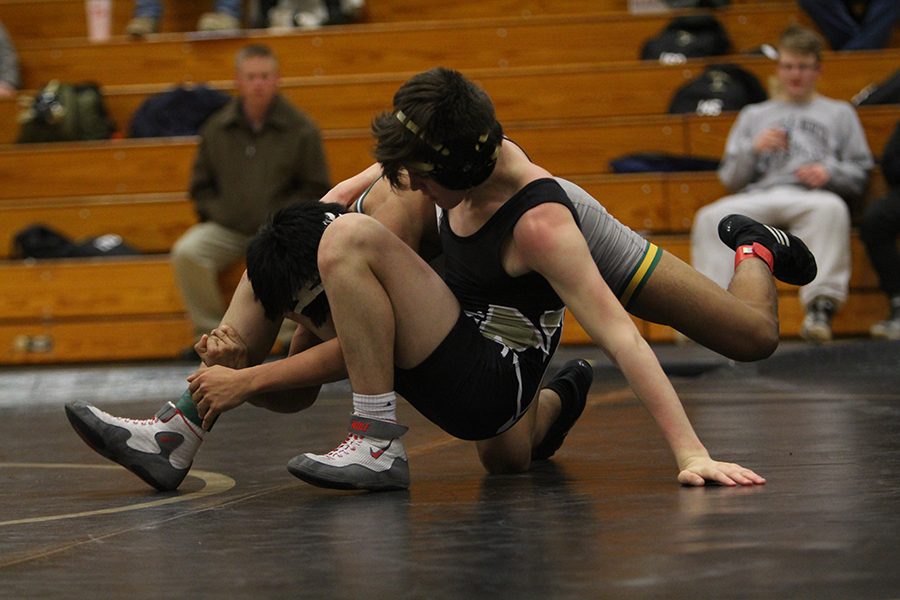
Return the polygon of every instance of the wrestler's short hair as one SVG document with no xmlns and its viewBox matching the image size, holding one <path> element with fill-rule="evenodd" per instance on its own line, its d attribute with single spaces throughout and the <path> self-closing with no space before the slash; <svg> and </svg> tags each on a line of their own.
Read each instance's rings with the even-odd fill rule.
<svg viewBox="0 0 900 600">
<path fill-rule="evenodd" d="M 811 55 L 815 56 L 816 62 L 820 62 L 824 44 L 822 37 L 814 31 L 800 25 L 794 24 L 785 29 L 779 40 L 778 47 L 779 51 L 786 51 L 800 55 Z"/>
<path fill-rule="evenodd" d="M 306 290 L 320 283 L 317 261 L 318 247 L 324 231 L 328 224 L 345 211 L 344 207 L 338 204 L 309 201 L 300 201 L 289 205 L 275 212 L 252 239 L 246 252 L 247 272 L 256 298 L 262 305 L 268 320 L 276 321 L 296 307 L 300 290 Z M 301 311 L 318 325 L 324 322 L 328 312 L 327 300 L 323 292 Z"/>
<path fill-rule="evenodd" d="M 486 92 L 457 71 L 440 67 L 415 75 L 403 84 L 394 95 L 392 110 L 376 117 L 371 125 L 375 142 L 374 157 L 382 166 L 385 175 L 395 189 L 404 187 L 401 172 L 405 170 L 435 179 L 440 184 L 451 189 L 466 189 L 482 183 L 493 170 L 503 136 L 501 127 L 496 118 L 493 103 Z"/>
</svg>

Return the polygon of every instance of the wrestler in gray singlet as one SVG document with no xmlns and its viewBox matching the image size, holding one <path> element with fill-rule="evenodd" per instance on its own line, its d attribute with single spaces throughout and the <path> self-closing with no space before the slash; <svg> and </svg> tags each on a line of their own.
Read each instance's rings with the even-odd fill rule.
<svg viewBox="0 0 900 600">
<path fill-rule="evenodd" d="M 580 226 L 599 271 L 609 287 L 626 307 L 650 276 L 663 251 L 620 222 L 586 191 L 570 181 L 557 177 L 556 180 L 564 190 L 573 204 L 580 219 Z"/>
</svg>

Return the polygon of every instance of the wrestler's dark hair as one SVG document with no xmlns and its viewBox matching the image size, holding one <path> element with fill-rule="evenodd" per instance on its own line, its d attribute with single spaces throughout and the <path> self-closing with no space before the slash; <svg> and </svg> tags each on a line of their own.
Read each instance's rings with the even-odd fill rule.
<svg viewBox="0 0 900 600">
<path fill-rule="evenodd" d="M 344 206 L 337 204 L 308 201 L 301 201 L 289 205 L 274 213 L 251 240 L 246 253 L 247 273 L 256 298 L 262 305 L 268 320 L 276 321 L 296 305 L 298 291 L 319 281 L 317 258 L 319 243 L 326 227 L 333 217 L 345 212 Z M 328 312 L 327 300 L 323 293 L 302 312 L 318 325 L 324 322 Z"/>
<path fill-rule="evenodd" d="M 502 139 L 502 128 L 497 121 L 493 104 L 486 92 L 457 71 L 440 67 L 415 75 L 403 84 L 393 96 L 393 110 L 381 114 L 372 121 L 372 132 L 375 139 L 374 157 L 382 166 L 385 175 L 394 188 L 404 188 L 401 172 L 405 169 L 416 172 L 415 165 L 428 165 L 429 169 L 418 174 L 432 177 L 449 189 L 464 189 L 479 184 L 490 175 L 496 161 L 496 152 Z"/>
</svg>

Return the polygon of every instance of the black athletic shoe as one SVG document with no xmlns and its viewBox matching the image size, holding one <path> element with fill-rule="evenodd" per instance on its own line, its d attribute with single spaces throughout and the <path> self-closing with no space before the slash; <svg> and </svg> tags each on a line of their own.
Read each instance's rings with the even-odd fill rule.
<svg viewBox="0 0 900 600">
<path fill-rule="evenodd" d="M 541 460 L 550 458 L 562 445 L 566 436 L 581 415 L 586 405 L 587 394 L 593 379 L 593 369 L 589 363 L 581 358 L 565 363 L 558 373 L 551 379 L 545 387 L 551 389 L 559 395 L 561 400 L 561 410 L 559 416 L 551 425 L 543 439 L 532 451 L 532 460 Z"/>
<path fill-rule="evenodd" d="M 761 223 L 743 215 L 731 214 L 722 219 L 718 226 L 718 233 L 721 240 L 734 250 L 743 245 L 749 245 L 755 242 L 759 243 L 773 254 L 773 273 L 776 278 L 786 283 L 801 286 L 810 283 L 817 274 L 816 260 L 802 240 L 787 232 Z"/>
</svg>

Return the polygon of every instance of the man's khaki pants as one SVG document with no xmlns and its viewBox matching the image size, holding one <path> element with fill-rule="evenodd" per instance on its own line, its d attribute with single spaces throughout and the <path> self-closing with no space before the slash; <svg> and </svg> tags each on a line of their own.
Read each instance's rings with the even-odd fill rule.
<svg viewBox="0 0 900 600">
<path fill-rule="evenodd" d="M 220 286 L 219 278 L 222 272 L 245 258 L 246 249 L 252 237 L 226 228 L 210 221 L 192 226 L 176 242 L 171 252 L 171 257 L 176 281 L 193 325 L 196 337 L 209 332 L 219 325 L 227 307 L 227 301 Z M 284 343 L 289 342 L 294 326 L 292 322 L 286 320 L 277 338 Z"/>
</svg>

